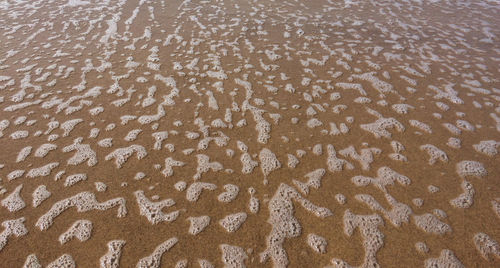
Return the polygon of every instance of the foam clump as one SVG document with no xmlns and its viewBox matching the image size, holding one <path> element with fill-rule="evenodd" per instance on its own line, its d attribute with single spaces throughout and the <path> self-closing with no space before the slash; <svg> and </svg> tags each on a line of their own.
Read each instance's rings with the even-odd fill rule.
<svg viewBox="0 0 500 268">
<path fill-rule="evenodd" d="M 348 237 L 352 236 L 355 229 L 359 227 L 362 238 L 365 254 L 363 262 L 359 267 L 381 267 L 377 262 L 376 255 L 377 251 L 382 247 L 384 243 L 383 241 L 384 235 L 378 228 L 384 225 L 383 219 L 378 214 L 368 215 L 359 215 L 353 214 L 350 210 L 346 210 L 343 217 L 344 227 L 344 232 Z M 332 266 L 326 266 L 329 268 L 339 268 L 352 267 L 344 261 L 339 259 L 331 259 Z"/>
<path fill-rule="evenodd" d="M 178 182 L 174 184 L 174 188 L 178 191 L 180 192 L 185 190 L 187 187 L 187 183 L 184 181 L 178 181 Z"/>
<path fill-rule="evenodd" d="M 456 135 L 461 135 L 462 132 L 461 129 L 460 129 L 454 125 L 449 123 L 444 123 L 442 124 L 451 134 Z"/>
<path fill-rule="evenodd" d="M 14 140 L 23 139 L 28 137 L 29 136 L 29 132 L 25 130 L 20 130 L 16 131 L 10 134 L 10 138 Z"/>
<path fill-rule="evenodd" d="M 174 160 L 172 157 L 169 157 L 165 159 L 165 168 L 160 172 L 166 177 L 168 177 L 173 175 L 174 173 L 173 167 L 181 167 L 185 165 L 185 163 L 181 161 Z"/>
<path fill-rule="evenodd" d="M 270 150 L 266 148 L 265 148 L 260 151 L 259 156 L 261 170 L 265 177 L 266 177 L 273 171 L 280 168 L 281 164 L 279 160 L 277 159 L 275 154 Z"/>
<path fill-rule="evenodd" d="M 435 146 L 430 144 L 420 145 L 420 150 L 423 150 L 427 152 L 430 157 L 430 159 L 428 161 L 429 165 L 433 165 L 434 164 L 439 160 L 442 162 L 448 162 L 448 157 L 446 153 Z"/>
<path fill-rule="evenodd" d="M 28 231 L 24 224 L 26 218 L 22 217 L 14 220 L 7 220 L 3 221 L 1 225 L 4 229 L 0 234 L 0 251 L 4 248 L 7 243 L 10 236 L 14 236 L 18 237 L 26 235 Z"/>
<path fill-rule="evenodd" d="M 256 213 L 259 211 L 260 205 L 259 199 L 254 196 L 256 192 L 256 191 L 253 187 L 249 187 L 251 188 L 248 188 L 248 192 L 250 195 L 250 199 L 248 203 L 248 208 L 250 212 L 255 214 Z"/>
<path fill-rule="evenodd" d="M 92 128 L 90 131 L 89 136 L 87 137 L 92 138 L 97 138 L 100 132 L 100 129 L 98 128 Z"/>
<path fill-rule="evenodd" d="M 480 232 L 481 233 L 476 233 L 473 238 L 473 241 L 476 248 L 484 259 L 489 260 L 490 260 L 489 255 L 491 254 L 498 259 L 500 259 L 500 246 L 497 241 L 493 239 L 488 235 L 484 233 Z"/>
<path fill-rule="evenodd" d="M 436 193 L 440 191 L 440 188 L 436 186 L 433 185 L 429 185 L 427 188 L 428 192 L 431 193 Z"/>
<path fill-rule="evenodd" d="M 112 140 L 114 139 L 110 138 L 104 138 L 106 139 L 99 140 L 97 143 L 100 147 L 109 148 L 113 146 Z"/>
<path fill-rule="evenodd" d="M 359 201 L 363 202 L 370 207 L 373 211 L 380 211 L 385 217 L 389 219 L 392 224 L 397 227 L 401 226 L 402 223 L 408 223 L 409 219 L 412 212 L 411 208 L 407 205 L 403 203 L 398 202 L 392 196 L 385 192 L 385 197 L 388 203 L 392 206 L 392 210 L 388 210 L 382 207 L 379 202 L 376 201 L 374 197 L 368 194 L 359 194 L 354 197 Z"/>
<path fill-rule="evenodd" d="M 203 259 L 199 259 L 198 262 L 200 268 L 214 268 L 215 266 L 207 260 Z"/>
<path fill-rule="evenodd" d="M 243 248 L 226 244 L 222 244 L 218 246 L 222 252 L 222 254 L 221 259 L 223 263 L 225 268 L 245 268 L 245 260 L 248 259 L 248 255 L 245 252 Z"/>
<path fill-rule="evenodd" d="M 432 213 L 440 219 L 443 219 L 447 217 L 447 216 L 446 212 L 440 209 L 434 209 L 433 208 Z"/>
<path fill-rule="evenodd" d="M 317 170 L 310 172 L 305 175 L 308 179 L 305 183 L 295 180 L 293 180 L 293 182 L 302 193 L 306 195 L 309 193 L 309 187 L 311 187 L 318 190 L 321 185 L 321 180 L 323 176 L 324 176 L 326 172 L 325 169 L 317 169 Z"/>
<path fill-rule="evenodd" d="M 142 131 L 142 129 L 136 129 L 129 131 L 125 137 L 124 136 L 124 140 L 130 142 L 136 140 L 138 136 Z"/>
<path fill-rule="evenodd" d="M 450 137 L 447 142 L 446 144 L 450 147 L 456 149 L 460 149 L 461 147 L 461 140 L 457 138 L 453 137 Z"/>
<path fill-rule="evenodd" d="M 170 143 L 168 144 L 167 144 L 163 147 L 166 148 L 170 153 L 171 151 L 171 153 L 175 151 L 175 145 Z"/>
<path fill-rule="evenodd" d="M 47 230 L 53 223 L 54 219 L 66 210 L 72 207 L 76 207 L 77 212 L 85 212 L 93 210 L 106 210 L 118 206 L 117 217 L 123 217 L 127 214 L 127 210 L 125 204 L 125 198 L 116 198 L 100 203 L 96 199 L 94 194 L 89 192 L 82 192 L 75 195 L 57 202 L 44 214 L 40 216 L 35 225 L 41 230 Z"/>
<path fill-rule="evenodd" d="M 229 127 L 221 120 L 223 119 L 218 118 L 216 119 L 211 122 L 211 126 L 215 128 L 225 128 Z"/>
<path fill-rule="evenodd" d="M 355 176 L 350 179 L 357 186 L 366 186 L 372 184 L 380 189 L 385 191 L 385 187 L 389 185 L 393 185 L 395 181 L 402 185 L 406 186 L 410 184 L 411 180 L 406 176 L 402 175 L 388 167 L 382 167 L 377 170 L 377 177 L 374 178 L 362 176 Z"/>
<path fill-rule="evenodd" d="M 196 173 L 193 177 L 193 179 L 197 180 L 201 179 L 202 174 L 207 172 L 210 171 L 217 172 L 223 169 L 223 165 L 218 162 L 214 161 L 215 162 L 210 162 L 210 160 L 209 156 L 203 154 L 200 154 L 196 155 L 197 159 L 197 163 L 198 165 L 196 169 Z"/>
<path fill-rule="evenodd" d="M 393 104 L 391 107 L 394 111 L 400 114 L 406 114 L 411 110 L 415 109 L 415 107 L 411 105 L 407 104 Z"/>
<path fill-rule="evenodd" d="M 363 170 L 368 170 L 370 169 L 370 165 L 374 160 L 374 155 L 379 155 L 382 151 L 378 148 L 365 148 L 361 149 L 361 154 L 358 154 L 354 147 L 355 146 L 351 146 L 339 151 L 339 154 L 345 157 L 349 157 L 359 162 Z"/>
<path fill-rule="evenodd" d="M 419 207 L 422 207 L 424 203 L 424 200 L 420 198 L 414 198 L 413 200 L 412 198 L 412 202 L 415 206 Z"/>
<path fill-rule="evenodd" d="M 11 122 L 6 119 L 4 119 L 0 121 L 0 137 L 3 137 L 4 134 L 3 133 L 4 130 L 9 127 L 10 123 Z"/>
<path fill-rule="evenodd" d="M 205 215 L 206 216 L 193 217 L 189 217 L 186 219 L 190 222 L 190 226 L 188 232 L 192 235 L 196 235 L 204 230 L 210 223 L 210 217 Z"/>
<path fill-rule="evenodd" d="M 475 129 L 475 127 L 467 121 L 463 120 L 457 120 L 456 123 L 457 127 L 463 130 L 468 131 L 474 131 Z"/>
<path fill-rule="evenodd" d="M 95 182 L 94 184 L 97 191 L 100 192 L 105 192 L 107 189 L 107 185 L 105 183 L 101 182 Z"/>
<path fill-rule="evenodd" d="M 494 140 L 488 140 L 484 141 L 480 141 L 480 143 L 478 144 L 474 144 L 473 147 L 477 152 L 484 154 L 490 157 L 492 157 L 498 154 L 498 149 L 500 146 L 500 142 L 498 142 Z"/>
<path fill-rule="evenodd" d="M 115 164 L 117 168 L 121 168 L 134 153 L 136 153 L 137 159 L 140 160 L 147 156 L 147 152 L 145 148 L 143 146 L 134 144 L 127 147 L 120 148 L 116 149 L 112 152 L 109 154 L 105 156 L 105 160 L 110 161 L 108 160 L 115 159 Z"/>
<path fill-rule="evenodd" d="M 354 90 L 358 91 L 358 93 L 364 96 L 368 95 L 367 94 L 362 85 L 358 83 L 336 83 L 335 86 L 339 87 L 345 90 Z M 337 98 L 336 96 L 336 99 L 341 97 L 340 96 L 339 93 Z"/>
<path fill-rule="evenodd" d="M 323 125 L 323 123 L 317 119 L 316 118 L 312 118 L 308 120 L 306 124 L 308 128 L 315 128 Z"/>
<path fill-rule="evenodd" d="M 141 180 L 146 177 L 146 174 L 143 172 L 137 172 L 134 177 L 134 180 L 139 180 L 137 181 Z"/>
<path fill-rule="evenodd" d="M 171 222 L 175 220 L 179 215 L 179 210 L 168 213 L 163 213 L 162 210 L 164 208 L 173 206 L 176 202 L 171 199 L 165 199 L 161 201 L 155 202 L 150 201 L 145 195 L 143 191 L 135 191 L 134 194 L 139 207 L 140 215 L 144 216 L 148 219 L 151 224 L 157 224 L 164 221 Z"/>
<path fill-rule="evenodd" d="M 322 155 L 323 151 L 322 146 L 321 144 L 317 144 L 313 146 L 312 150 L 313 154 L 317 155 L 318 156 Z"/>
<path fill-rule="evenodd" d="M 286 184 L 282 183 L 277 190 L 269 202 L 269 211 L 270 215 L 267 221 L 272 226 L 272 230 L 266 238 L 266 249 L 260 253 L 260 261 L 265 262 L 271 257 L 274 267 L 286 267 L 289 263 L 288 257 L 283 245 L 286 238 L 291 238 L 298 237 L 301 233 L 301 226 L 299 222 L 294 216 L 294 207 L 293 203 L 294 199 L 308 211 L 311 212 L 318 217 L 324 218 L 333 215 L 331 211 L 327 208 L 317 206 L 303 197 L 293 188 Z"/>
<path fill-rule="evenodd" d="M 10 181 L 14 180 L 18 178 L 19 178 L 24 175 L 25 171 L 26 170 L 15 170 L 13 171 L 8 174 L 7 175 L 7 179 Z"/>
<path fill-rule="evenodd" d="M 233 184 L 227 184 L 223 186 L 226 191 L 222 193 L 218 196 L 218 200 L 221 202 L 228 203 L 234 200 L 237 196 L 239 192 L 239 187 Z"/>
<path fill-rule="evenodd" d="M 395 153 L 390 153 L 389 156 L 392 160 L 399 161 L 407 162 L 408 161 L 406 157 L 402 154 L 401 154 L 404 150 L 405 152 L 405 147 L 402 143 L 393 140 L 390 144 L 394 152 Z"/>
<path fill-rule="evenodd" d="M 242 168 L 241 172 L 244 174 L 249 174 L 253 172 L 253 169 L 259 165 L 257 161 L 253 160 L 251 155 L 249 153 L 245 152 L 241 155 L 240 160 L 242 164 Z"/>
<path fill-rule="evenodd" d="M 113 240 L 107 243 L 108 251 L 108 252 L 99 259 L 100 267 L 101 268 L 119 268 L 120 258 L 122 253 L 122 249 L 126 242 L 123 240 Z"/>
<path fill-rule="evenodd" d="M 462 178 L 464 178 L 468 176 L 471 176 L 479 178 L 485 177 L 488 173 L 487 171 L 481 163 L 476 161 L 471 161 L 465 160 L 467 161 L 462 161 L 456 164 L 456 171 L 458 175 Z"/>
<path fill-rule="evenodd" d="M 358 97 L 352 101 L 355 103 L 362 104 L 367 104 L 372 102 L 372 100 L 370 98 L 366 97 Z"/>
<path fill-rule="evenodd" d="M 18 154 L 16 159 L 16 163 L 22 162 L 23 161 L 30 155 L 32 150 L 32 146 L 27 146 L 20 150 L 20 152 Z"/>
<path fill-rule="evenodd" d="M 48 143 L 47 144 L 43 144 L 39 146 L 39 148 L 35 151 L 34 156 L 37 157 L 44 157 L 51 151 L 57 149 L 57 145 Z"/>
<path fill-rule="evenodd" d="M 291 154 L 287 154 L 287 166 L 290 168 L 294 168 L 299 164 L 299 160 L 295 156 Z"/>
<path fill-rule="evenodd" d="M 47 265 L 47 268 L 76 268 L 76 264 L 74 260 L 71 255 L 68 254 L 64 254 L 62 255 L 54 261 L 52 262 Z"/>
<path fill-rule="evenodd" d="M 73 7 L 79 6 L 91 4 L 90 3 L 89 1 L 75 0 L 68 0 L 68 3 L 67 1 L 66 6 Z"/>
<path fill-rule="evenodd" d="M 371 83 L 371 84 L 380 94 L 393 93 L 395 92 L 393 88 L 395 88 L 391 84 L 382 80 L 375 76 L 376 72 L 367 72 L 369 73 L 357 74 L 353 74 L 352 77 L 356 79 L 360 79 Z"/>
<path fill-rule="evenodd" d="M 428 233 L 437 234 L 441 235 L 447 233 L 451 233 L 452 229 L 449 225 L 440 221 L 435 215 L 428 213 L 421 215 L 414 215 L 413 217 L 415 225 L 422 230 Z"/>
<path fill-rule="evenodd" d="M 322 254 L 326 253 L 327 241 L 325 238 L 315 234 L 308 234 L 307 239 L 307 243 L 311 248 L 313 250 L 318 253 L 322 253 Z"/>
<path fill-rule="evenodd" d="M 198 139 L 200 136 L 200 134 L 196 132 L 187 131 L 185 134 L 186 138 L 193 140 Z"/>
<path fill-rule="evenodd" d="M 69 152 L 76 151 L 74 155 L 70 158 L 67 160 L 67 164 L 70 165 L 78 165 L 86 161 L 88 166 L 92 166 L 96 165 L 98 161 L 97 159 L 96 152 L 92 150 L 89 144 L 81 144 L 81 143 L 83 139 L 81 137 L 74 140 L 73 144 L 67 146 L 62 149 L 63 152 Z"/>
<path fill-rule="evenodd" d="M 349 127 L 344 123 L 340 123 L 338 127 L 335 122 L 331 122 L 329 123 L 330 127 L 330 131 L 327 133 L 330 135 L 336 136 L 342 134 L 347 134 L 349 131 Z"/>
<path fill-rule="evenodd" d="M 461 185 L 462 188 L 464 192 L 457 197 L 451 200 L 450 199 L 450 203 L 453 207 L 458 208 L 469 208 L 473 203 L 473 199 L 475 192 L 473 187 L 471 183 L 467 181 L 464 180 Z"/>
<path fill-rule="evenodd" d="M 433 85 L 429 85 L 428 88 L 436 92 L 436 94 L 433 98 L 438 100 L 443 98 L 455 104 L 463 104 L 464 102 L 463 100 L 458 97 L 458 93 L 457 91 L 453 89 L 453 84 L 449 84 L 445 85 L 444 91 Z M 443 103 L 439 102 L 435 104 L 444 104 L 445 106 L 449 106 Z"/>
<path fill-rule="evenodd" d="M 160 267 L 162 255 L 166 252 L 176 244 L 177 244 L 178 240 L 176 237 L 173 237 L 158 245 L 155 249 L 152 254 L 139 260 L 139 261 L 136 266 L 136 268 L 156 268 Z"/>
<path fill-rule="evenodd" d="M 385 118 L 376 112 L 372 110 L 371 114 L 375 114 L 378 118 L 375 122 L 366 124 L 361 124 L 360 128 L 371 133 L 377 138 L 383 137 L 386 138 L 391 138 L 392 134 L 386 129 L 395 129 L 399 132 L 405 132 L 405 126 L 397 120 L 393 118 Z"/>
<path fill-rule="evenodd" d="M 57 162 L 54 162 L 47 164 L 38 168 L 34 168 L 28 171 L 28 172 L 26 175 L 26 177 L 31 178 L 42 177 L 50 175 L 51 171 L 58 166 L 59 166 L 59 163 Z"/>
<path fill-rule="evenodd" d="M 101 113 L 104 112 L 104 108 L 99 106 L 100 107 L 96 107 L 89 110 L 90 115 L 95 116 L 96 116 Z"/>
<path fill-rule="evenodd" d="M 54 141 L 56 141 L 59 137 L 59 135 L 57 134 L 52 134 L 48 136 L 47 140 L 51 142 Z"/>
<path fill-rule="evenodd" d="M 491 201 L 492 208 L 496 215 L 500 218 L 500 198 L 496 198 L 496 199 Z"/>
<path fill-rule="evenodd" d="M 214 190 L 218 187 L 215 184 L 202 182 L 194 182 L 187 188 L 186 195 L 186 199 L 191 202 L 196 202 L 199 198 L 201 194 L 202 190 Z"/>
<path fill-rule="evenodd" d="M 262 144 L 267 144 L 268 141 L 270 137 L 271 126 L 269 122 L 266 121 L 262 115 L 264 111 L 252 106 L 247 103 L 242 106 L 243 110 L 245 110 L 249 109 L 253 116 L 253 118 L 256 123 L 255 129 L 258 133 L 257 141 Z"/>
<path fill-rule="evenodd" d="M 420 121 L 414 119 L 410 119 L 412 120 L 409 120 L 410 125 L 417 128 L 426 133 L 431 134 L 433 133 L 432 128 L 428 125 Z"/>
<path fill-rule="evenodd" d="M 327 162 L 328 170 L 331 172 L 338 172 L 343 170 L 345 165 L 347 169 L 351 170 L 355 167 L 349 162 L 347 160 L 338 158 L 337 155 L 334 145 L 328 144 L 327 147 L 327 155 L 328 153 Z"/>
<path fill-rule="evenodd" d="M 465 267 L 455 255 L 452 251 L 447 249 L 443 249 L 441 252 L 439 257 L 426 259 L 424 265 L 425 268 L 463 268 Z"/>
<path fill-rule="evenodd" d="M 83 181 L 87 180 L 87 175 L 82 173 L 78 174 L 75 174 L 67 176 L 64 183 L 64 186 L 67 187 L 71 186 L 81 181 Z"/>
<path fill-rule="evenodd" d="M 417 242 L 415 245 L 416 250 L 421 253 L 428 253 L 429 251 L 429 249 L 427 245 L 423 242 Z"/>
<path fill-rule="evenodd" d="M 61 124 L 60 123 L 60 128 L 64 131 L 63 133 L 63 137 L 65 137 L 69 136 L 70 132 L 74 129 L 76 125 L 84 121 L 82 120 L 84 119 L 74 119 L 66 121 Z"/>
<path fill-rule="evenodd" d="M 162 132 L 158 132 L 152 133 L 152 136 L 155 140 L 155 144 L 154 142 L 153 149 L 156 150 L 160 150 L 162 146 L 162 142 L 166 139 L 168 138 L 168 132 L 166 131 L 160 131 Z"/>
<path fill-rule="evenodd" d="M 42 268 L 42 266 L 39 261 L 35 254 L 32 254 L 28 255 L 23 266 L 23 268 Z"/>
<path fill-rule="evenodd" d="M 21 183 L 20 185 L 15 188 L 8 196 L 1 201 L 1 205 L 11 212 L 15 212 L 20 210 L 24 208 L 26 205 L 23 199 L 21 198 L 20 193 L 23 186 Z"/>
<path fill-rule="evenodd" d="M 51 196 L 51 192 L 47 190 L 46 186 L 44 185 L 40 185 L 33 191 L 32 196 L 32 203 L 33 207 L 37 207 L 45 200 Z"/>
<path fill-rule="evenodd" d="M 70 241 L 71 239 L 76 238 L 82 242 L 86 241 L 87 240 L 91 237 L 93 226 L 92 222 L 87 220 L 77 220 L 70 226 L 68 230 L 59 236 L 59 241 L 62 245 Z"/>
<path fill-rule="evenodd" d="M 219 224 L 228 232 L 233 232 L 237 231 L 246 220 L 248 215 L 244 212 L 241 212 L 237 213 L 228 215 L 219 221 Z"/>
<path fill-rule="evenodd" d="M 343 205 L 344 204 L 347 202 L 347 197 L 346 199 L 345 195 L 341 194 L 337 194 L 336 193 L 335 198 L 339 204 Z"/>
</svg>

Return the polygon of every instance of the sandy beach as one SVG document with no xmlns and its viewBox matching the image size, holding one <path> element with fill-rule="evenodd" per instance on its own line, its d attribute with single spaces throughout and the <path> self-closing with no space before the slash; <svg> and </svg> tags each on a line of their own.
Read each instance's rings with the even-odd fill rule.
<svg viewBox="0 0 500 268">
<path fill-rule="evenodd" d="M 0 0 L 0 267 L 139 267 L 339 267 L 500 267 L 500 2 L 496 0 L 466 1 L 431 0 L 334 1 L 268 0 L 239 1 L 67 0 Z"/>
</svg>

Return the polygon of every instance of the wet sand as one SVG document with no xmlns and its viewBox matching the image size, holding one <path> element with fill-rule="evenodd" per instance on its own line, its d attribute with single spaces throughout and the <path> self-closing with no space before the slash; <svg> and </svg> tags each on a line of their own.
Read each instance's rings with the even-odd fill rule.
<svg viewBox="0 0 500 268">
<path fill-rule="evenodd" d="M 500 267 L 500 157 L 500 45 L 498 34 L 500 4 L 496 1 L 103 1 L 64 0 L 0 2 L 0 190 L 0 267 L 415 267 Z"/>
</svg>

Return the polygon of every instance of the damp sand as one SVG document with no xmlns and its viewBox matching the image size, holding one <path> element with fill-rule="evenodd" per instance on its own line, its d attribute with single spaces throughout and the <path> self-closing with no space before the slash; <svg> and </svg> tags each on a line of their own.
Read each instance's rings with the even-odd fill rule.
<svg viewBox="0 0 500 268">
<path fill-rule="evenodd" d="M 0 257 L 3 267 L 476 267 L 498 267 L 500 263 L 500 188 L 499 184 L 500 108 L 498 1 L 371 1 L 106 1 L 21 1 L 0 3 L 0 143 L 3 151 L 0 157 Z"/>
</svg>

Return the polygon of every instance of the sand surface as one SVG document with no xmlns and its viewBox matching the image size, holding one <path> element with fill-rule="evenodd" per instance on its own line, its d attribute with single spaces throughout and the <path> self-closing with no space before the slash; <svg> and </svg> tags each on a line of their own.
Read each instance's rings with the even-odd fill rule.
<svg viewBox="0 0 500 268">
<path fill-rule="evenodd" d="M 500 2 L 496 0 L 464 1 L 408 1 L 263 0 L 255 1 L 75 0 L 0 0 L 0 267 L 500 267 Z"/>
</svg>

